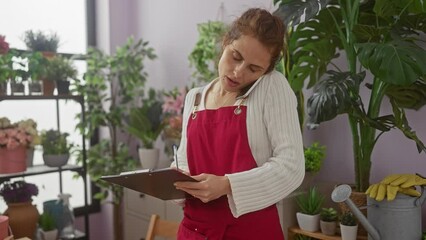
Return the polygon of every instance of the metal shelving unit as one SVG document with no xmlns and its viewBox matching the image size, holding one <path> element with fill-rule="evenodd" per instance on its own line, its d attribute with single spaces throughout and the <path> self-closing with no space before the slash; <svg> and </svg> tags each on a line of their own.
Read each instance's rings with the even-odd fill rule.
<svg viewBox="0 0 426 240">
<path fill-rule="evenodd" d="M 82 135 L 82 144 L 83 162 L 82 166 L 74 165 L 66 165 L 62 167 L 54 168 L 56 167 L 49 167 L 45 165 L 36 165 L 26 168 L 28 169 L 24 172 L 8 174 L 0 174 L 0 183 L 7 181 L 13 178 L 46 174 L 51 173 L 59 173 L 59 184 L 61 194 L 63 182 L 62 177 L 62 172 L 67 171 L 72 171 L 78 173 L 82 177 L 84 185 L 84 207 L 87 208 L 88 206 L 87 171 L 87 165 L 86 161 L 87 157 L 86 152 L 86 140 L 84 135 Z M 13 100 L 25 100 L 29 101 L 34 100 L 41 100 L 56 101 L 56 112 L 58 129 L 60 129 L 59 104 L 59 101 L 64 100 L 71 100 L 75 101 L 81 105 L 82 120 L 85 121 L 85 112 L 84 97 L 79 95 L 46 96 L 24 95 L 20 96 L 14 95 L 0 95 L 0 101 Z M 76 231 L 76 237 L 73 239 L 80 240 L 89 240 L 89 217 L 87 209 L 84 213 L 85 232 Z"/>
</svg>

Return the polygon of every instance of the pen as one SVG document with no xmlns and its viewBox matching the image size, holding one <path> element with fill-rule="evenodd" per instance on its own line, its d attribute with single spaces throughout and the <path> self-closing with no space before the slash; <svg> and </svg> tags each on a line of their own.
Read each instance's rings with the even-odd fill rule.
<svg viewBox="0 0 426 240">
<path fill-rule="evenodd" d="M 173 148 L 173 156 L 176 166 L 177 169 L 179 169 L 178 165 L 177 152 L 177 147 L 174 143 Z"/>
</svg>

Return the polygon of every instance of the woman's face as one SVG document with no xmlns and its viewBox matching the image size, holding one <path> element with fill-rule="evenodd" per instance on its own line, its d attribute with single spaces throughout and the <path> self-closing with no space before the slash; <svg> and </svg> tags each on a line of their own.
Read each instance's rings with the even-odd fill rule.
<svg viewBox="0 0 426 240">
<path fill-rule="evenodd" d="M 224 51 L 219 62 L 218 70 L 219 72 L 220 82 L 222 89 L 231 92 L 239 92 L 244 88 L 254 82 L 265 73 L 269 66 L 272 57 L 269 49 L 260 43 L 257 39 L 250 36 L 243 35 L 239 39 L 235 40 L 224 48 Z"/>
</svg>

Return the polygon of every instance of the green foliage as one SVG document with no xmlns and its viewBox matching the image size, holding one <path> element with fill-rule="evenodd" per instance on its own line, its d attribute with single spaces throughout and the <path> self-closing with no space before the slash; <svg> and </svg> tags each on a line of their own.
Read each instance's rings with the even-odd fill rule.
<svg viewBox="0 0 426 240">
<path fill-rule="evenodd" d="M 322 208 L 321 212 L 320 213 L 320 218 L 322 221 L 331 222 L 337 221 L 338 217 L 338 215 L 337 210 L 331 207 L 329 208 Z"/>
<path fill-rule="evenodd" d="M 198 28 L 199 36 L 198 40 L 195 46 L 189 56 L 189 61 L 191 66 L 195 67 L 195 70 L 192 75 L 194 77 L 200 82 L 203 83 L 211 81 L 214 78 L 218 76 L 217 68 L 219 60 L 221 49 L 221 42 L 224 35 L 227 29 L 226 25 L 222 22 L 218 21 L 209 21 L 207 22 L 198 24 Z"/>
<path fill-rule="evenodd" d="M 74 145 L 73 144 L 68 142 L 66 138 L 70 135 L 67 133 L 62 133 L 57 130 L 51 129 L 46 131 L 42 131 L 41 136 L 41 144 L 43 148 L 43 154 L 46 155 L 54 155 L 69 154 L 71 150 Z"/>
<path fill-rule="evenodd" d="M 57 228 L 55 220 L 53 216 L 48 212 L 43 212 L 39 217 L 39 221 L 38 221 L 40 228 L 44 231 L 51 231 Z"/>
<path fill-rule="evenodd" d="M 426 49 L 422 37 L 426 32 L 426 9 L 422 0 L 404 1 L 395 0 L 385 1 L 374 1 L 308 0 L 303 3 L 297 0 L 273 0 L 279 6 L 275 13 L 289 26 L 289 47 L 284 64 L 284 73 L 297 94 L 305 87 L 314 89 L 311 97 L 307 100 L 308 128 L 314 129 L 322 122 L 334 119 L 337 115 L 348 114 L 353 143 L 355 167 L 355 183 L 357 191 L 365 191 L 369 184 L 372 151 L 381 134 L 397 127 L 407 138 L 414 140 L 419 152 L 426 151 L 426 147 L 409 125 L 403 109 L 419 109 L 426 104 Z M 389 99 L 394 114 L 379 116 L 383 99 Z M 346 69 L 340 69 L 336 62 L 343 50 L 347 61 Z M 370 95 L 363 99 L 360 94 L 362 86 L 367 86 Z M 366 73 L 370 73 L 373 78 L 371 83 L 363 83 Z M 303 95 L 299 95 L 299 103 L 303 103 Z M 300 21 L 303 13 L 306 19 L 304 23 Z M 369 105 L 366 109 L 364 102 Z"/>
<path fill-rule="evenodd" d="M 154 144 L 156 140 L 160 134 L 164 126 L 161 118 L 162 112 L 162 102 L 160 92 L 158 92 L 153 89 L 149 89 L 148 93 L 148 97 L 142 98 L 142 107 L 137 107 L 130 109 L 130 113 L 128 125 L 128 132 L 138 138 L 142 143 L 144 148 L 152 149 Z"/>
<path fill-rule="evenodd" d="M 325 150 L 326 150 L 325 146 L 319 145 L 319 143 L 318 142 L 314 142 L 311 146 L 307 147 L 304 150 L 305 164 L 305 171 L 310 172 L 317 172 L 321 169 L 322 163 L 325 157 Z"/>
<path fill-rule="evenodd" d="M 36 51 L 57 52 L 59 45 L 60 40 L 59 36 L 55 33 L 46 34 L 42 31 L 38 31 L 34 32 L 33 30 L 29 30 L 24 33 L 24 35 L 23 40 L 29 50 L 34 51 Z"/>
<path fill-rule="evenodd" d="M 311 187 L 307 193 L 306 192 L 301 194 L 296 197 L 296 201 L 301 213 L 312 215 L 315 215 L 320 213 L 324 200 L 324 196 L 318 191 L 316 187 Z"/>
<path fill-rule="evenodd" d="M 136 42 L 131 36 L 124 45 L 117 48 L 114 55 L 108 55 L 97 49 L 93 48 L 89 48 L 86 60 L 87 64 L 87 71 L 84 75 L 84 82 L 76 82 L 76 92 L 84 97 L 87 105 L 85 113 L 85 121 L 81 121 L 76 127 L 89 139 L 95 134 L 97 129 L 104 127 L 108 130 L 108 140 L 102 140 L 97 144 L 90 147 L 88 151 L 87 162 L 88 172 L 92 180 L 100 187 L 102 192 L 95 197 L 100 199 L 105 199 L 110 190 L 113 195 L 113 200 L 114 204 L 118 205 L 122 202 L 123 189 L 99 180 L 100 176 L 114 174 L 135 169 L 136 165 L 136 161 L 131 157 L 126 143 L 119 139 L 119 134 L 125 131 L 126 125 L 124 116 L 128 116 L 131 108 L 135 106 L 137 97 L 143 96 L 147 74 L 144 70 L 144 60 L 155 58 L 154 49 L 148 47 L 148 43 L 141 39 Z M 83 158 L 81 153 L 77 159 L 80 163 Z M 82 114 L 78 114 L 77 118 L 82 120 Z"/>
<path fill-rule="evenodd" d="M 69 77 L 70 78 L 76 78 L 77 72 L 76 68 L 73 65 L 70 59 L 65 58 L 59 55 L 56 56 L 48 60 L 47 68 L 46 73 L 46 79 L 53 81 L 67 81 Z"/>
<path fill-rule="evenodd" d="M 352 212 L 348 211 L 343 213 L 342 214 L 340 218 L 340 222 L 342 225 L 351 226 L 356 226 L 357 224 L 357 220 L 353 214 Z"/>
</svg>

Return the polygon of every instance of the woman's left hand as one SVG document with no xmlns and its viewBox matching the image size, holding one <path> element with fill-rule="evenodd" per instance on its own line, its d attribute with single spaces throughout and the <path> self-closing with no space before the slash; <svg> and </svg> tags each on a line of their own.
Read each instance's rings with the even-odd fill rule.
<svg viewBox="0 0 426 240">
<path fill-rule="evenodd" d="M 231 193 L 230 183 L 228 177 L 224 176 L 218 176 L 211 174 L 206 174 L 204 173 L 199 175 L 191 176 L 199 182 L 176 182 L 175 185 L 176 189 L 180 189 L 193 196 L 199 199 L 203 202 L 206 203 L 210 201 L 214 200 L 224 195 Z"/>
</svg>

